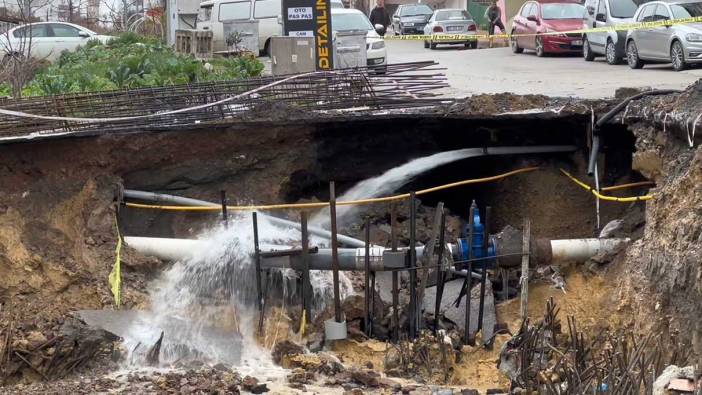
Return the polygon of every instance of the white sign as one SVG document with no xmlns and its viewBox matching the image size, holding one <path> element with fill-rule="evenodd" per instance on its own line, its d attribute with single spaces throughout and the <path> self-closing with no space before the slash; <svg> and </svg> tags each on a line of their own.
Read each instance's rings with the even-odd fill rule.
<svg viewBox="0 0 702 395">
<path fill-rule="evenodd" d="M 292 7 L 288 9 L 288 20 L 313 20 L 313 7 Z"/>
<path fill-rule="evenodd" d="M 312 31 L 290 31 L 289 34 L 289 36 L 294 37 L 314 37 L 314 32 Z"/>
</svg>

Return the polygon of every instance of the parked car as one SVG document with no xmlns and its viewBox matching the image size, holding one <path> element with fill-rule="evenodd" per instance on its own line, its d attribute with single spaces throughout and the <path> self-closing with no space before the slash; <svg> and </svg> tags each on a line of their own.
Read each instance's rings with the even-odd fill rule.
<svg viewBox="0 0 702 395">
<path fill-rule="evenodd" d="M 511 48 L 514 53 L 521 53 L 525 49 L 535 50 L 537 56 L 541 57 L 548 53 L 579 53 L 582 49 L 583 42 L 581 33 L 570 33 L 539 35 L 531 35 L 533 34 L 574 31 L 581 29 L 584 8 L 579 2 L 564 0 L 553 1 L 546 0 L 528 1 L 523 4 L 519 12 L 514 18 L 511 32 L 513 35 L 526 34 L 526 36 L 511 36 Z"/>
<path fill-rule="evenodd" d="M 472 17 L 466 10 L 460 9 L 441 9 L 435 11 L 424 28 L 423 32 L 425 35 L 440 34 L 451 34 L 474 35 L 477 33 L 477 26 Z M 477 48 L 477 40 L 450 41 L 440 40 L 436 41 L 430 40 L 424 40 L 424 48 L 436 49 L 437 44 L 462 44 L 469 48 Z"/>
<path fill-rule="evenodd" d="M 330 2 L 331 8 L 345 8 L 345 6 L 342 0 L 331 0 Z"/>
<path fill-rule="evenodd" d="M 652 0 L 585 0 L 584 29 L 609 27 L 632 22 L 635 13 L 639 5 L 646 3 Z M 608 63 L 613 65 L 620 64 L 625 56 L 626 31 L 607 31 L 603 32 L 587 33 L 583 35 L 583 56 L 586 61 L 592 61 L 598 56 L 604 55 Z"/>
<path fill-rule="evenodd" d="M 426 25 L 433 12 L 432 8 L 425 4 L 403 4 L 398 6 L 394 14 L 393 14 L 391 23 L 395 35 L 414 34 L 423 34 L 425 25 Z"/>
<path fill-rule="evenodd" d="M 642 68 L 646 62 L 659 63 L 666 63 L 670 62 L 676 71 L 682 71 L 691 63 L 702 63 L 702 23 L 690 23 L 631 30 L 628 33 L 626 43 L 627 62 L 631 68 L 636 69 Z M 633 19 L 638 22 L 654 22 L 702 16 L 702 1 L 689 1 L 653 2 L 640 6 Z"/>
<path fill-rule="evenodd" d="M 385 28 L 379 25 L 376 29 L 370 22 L 367 16 L 362 12 L 356 9 L 346 8 L 332 8 L 331 14 L 332 16 L 332 28 L 334 32 L 345 31 L 357 31 L 361 30 L 367 32 L 366 37 L 367 65 L 376 67 L 381 70 L 386 68 L 387 56 L 385 42 L 382 36 Z"/>
<path fill-rule="evenodd" d="M 270 43 L 270 37 L 282 35 L 281 12 L 281 0 L 208 0 L 200 3 L 200 9 L 197 21 L 197 29 L 213 31 L 213 48 L 215 52 L 228 50 L 224 35 L 224 22 L 249 21 L 258 21 L 258 36 L 259 52 L 269 55 Z"/>
<path fill-rule="evenodd" d="M 92 40 L 98 40 L 105 43 L 113 37 L 101 35 L 81 26 L 69 23 L 59 22 L 39 22 L 19 26 L 0 34 L 0 52 L 3 58 L 16 55 L 29 56 L 41 59 L 56 60 L 64 50 L 72 51 Z"/>
</svg>

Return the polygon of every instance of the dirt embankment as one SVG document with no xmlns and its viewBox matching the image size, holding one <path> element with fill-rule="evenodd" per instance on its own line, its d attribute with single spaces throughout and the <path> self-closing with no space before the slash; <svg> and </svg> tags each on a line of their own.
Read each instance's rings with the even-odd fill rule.
<svg viewBox="0 0 702 395">
<path fill-rule="evenodd" d="M 3 186 L 0 190 L 0 264 L 0 296 L 7 310 L 12 305 L 14 318 L 48 319 L 75 309 L 109 307 L 113 303 L 105 281 L 113 263 L 116 240 L 116 215 L 130 232 L 158 232 L 148 225 L 163 214 L 147 212 L 133 214 L 116 213 L 115 199 L 119 184 L 138 189 L 169 191 L 195 197 L 215 199 L 221 189 L 228 189 L 234 201 L 276 201 L 281 183 L 289 175 L 291 162 L 303 167 L 310 164 L 314 154 L 305 149 L 308 129 L 272 128 L 253 132 L 221 131 L 140 135 L 47 141 L 37 143 L 0 146 L 0 176 Z M 128 307 L 142 303 L 145 277 L 143 271 L 150 271 L 154 262 L 138 257 L 127 249 L 124 256 L 123 303 Z M 186 222 L 176 216 L 164 220 L 165 224 Z M 169 232 L 180 231 L 181 226 L 172 226 Z"/>
<path fill-rule="evenodd" d="M 702 311 L 702 218 L 702 147 L 689 147 L 688 142 L 664 132 L 660 129 L 640 124 L 637 128 L 637 151 L 634 165 L 645 175 L 657 180 L 657 187 L 652 190 L 655 198 L 646 203 L 646 226 L 644 236 L 629 249 L 621 274 L 623 282 L 629 286 L 622 296 L 631 299 L 638 310 L 631 313 L 648 318 L 638 323 L 644 327 L 659 325 L 662 331 L 680 332 L 680 338 L 691 344 L 696 355 L 702 354 L 702 327 L 698 324 Z"/>
</svg>

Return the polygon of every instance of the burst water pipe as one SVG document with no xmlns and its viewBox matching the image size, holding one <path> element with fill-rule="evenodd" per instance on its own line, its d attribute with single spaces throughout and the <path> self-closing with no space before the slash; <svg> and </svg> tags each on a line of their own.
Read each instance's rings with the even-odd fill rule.
<svg viewBox="0 0 702 395">
<path fill-rule="evenodd" d="M 577 151 L 577 146 L 573 145 L 546 145 L 544 146 L 520 146 L 498 147 L 487 147 L 477 148 L 483 151 L 470 156 L 471 158 L 478 157 L 496 155 L 529 154 L 571 152 Z M 196 199 L 165 194 L 127 189 L 122 191 L 123 198 L 128 198 L 156 202 L 170 203 L 178 205 L 193 206 L 207 206 L 220 207 L 220 204 Z M 295 222 L 260 213 L 259 215 L 265 216 L 271 222 L 279 226 L 288 227 L 292 227 L 296 229 L 300 229 L 300 224 Z M 337 238 L 340 243 L 353 247 L 365 247 L 365 242 L 345 235 L 338 234 Z M 308 233 L 331 240 L 331 232 L 321 228 L 315 227 L 308 227 Z"/>
<path fill-rule="evenodd" d="M 570 262 L 583 262 L 591 257 L 603 252 L 612 252 L 629 241 L 629 239 L 602 239 L 590 238 L 585 239 L 545 240 L 536 242 L 548 246 L 545 250 L 533 252 L 532 262 L 544 264 L 556 264 Z M 212 244 L 206 240 L 200 240 L 165 238 L 137 237 L 125 236 L 124 240 L 126 244 L 143 254 L 152 256 L 165 260 L 175 261 L 193 258 Z M 371 271 L 384 271 L 405 268 L 405 263 L 404 255 L 407 248 L 400 249 L 399 253 L 380 247 L 370 248 L 371 260 Z M 338 253 L 340 270 L 364 270 L 365 248 L 339 248 Z M 301 257 L 297 255 L 283 255 L 262 259 L 262 267 L 302 269 Z M 331 270 L 331 249 L 319 249 L 317 253 L 309 254 L 311 270 Z M 500 251 L 508 252 L 514 250 L 518 250 L 520 246 L 503 246 L 497 245 L 498 265 L 500 261 Z M 449 243 L 447 247 L 456 260 L 460 260 L 457 245 Z M 262 252 L 271 249 L 281 250 L 281 246 L 262 246 Z M 415 250 L 418 256 L 422 255 L 424 247 L 419 245 Z"/>
</svg>

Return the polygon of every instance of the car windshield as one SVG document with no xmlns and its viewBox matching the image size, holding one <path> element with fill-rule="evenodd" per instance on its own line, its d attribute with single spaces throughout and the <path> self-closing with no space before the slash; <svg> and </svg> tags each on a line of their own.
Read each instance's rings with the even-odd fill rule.
<svg viewBox="0 0 702 395">
<path fill-rule="evenodd" d="M 403 6 L 400 16 L 406 16 L 425 15 L 429 15 L 433 13 L 432 9 L 428 6 L 423 4 L 421 5 L 415 5 Z"/>
<path fill-rule="evenodd" d="M 542 4 L 542 19 L 547 20 L 570 19 L 582 19 L 584 14 L 584 7 L 579 4 L 556 3 L 552 4 Z"/>
<path fill-rule="evenodd" d="M 652 0 L 609 0 L 610 12 L 612 17 L 621 18 L 632 18 L 640 5 L 648 2 Z"/>
<path fill-rule="evenodd" d="M 695 3 L 671 4 L 670 6 L 674 19 L 688 18 L 693 17 L 697 17 L 702 16 L 702 3 L 697 2 Z"/>
<path fill-rule="evenodd" d="M 365 31 L 374 30 L 370 22 L 366 16 L 360 13 L 352 13 L 336 14 L 332 13 L 332 27 L 334 31 L 340 31 L 361 30 Z"/>
<path fill-rule="evenodd" d="M 438 11 L 436 15 L 436 21 L 462 20 L 472 20 L 471 16 L 464 10 L 450 10 L 448 11 Z"/>
</svg>

